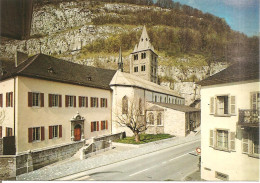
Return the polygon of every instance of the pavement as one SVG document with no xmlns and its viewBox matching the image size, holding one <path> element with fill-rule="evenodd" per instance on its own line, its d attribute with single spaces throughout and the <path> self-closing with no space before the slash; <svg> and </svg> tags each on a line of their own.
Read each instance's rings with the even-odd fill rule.
<svg viewBox="0 0 260 183">
<path fill-rule="evenodd" d="M 184 181 L 202 181 L 201 176 L 201 172 L 198 168 L 197 170 L 185 177 Z"/>
<path fill-rule="evenodd" d="M 88 158 L 83 160 L 72 158 L 56 163 L 28 173 L 17 176 L 15 180 L 24 181 L 46 181 L 59 179 L 63 177 L 79 173 L 85 171 L 111 164 L 137 157 L 150 153 L 158 151 L 165 149 L 182 144 L 188 143 L 194 141 L 200 141 L 200 134 L 196 135 L 192 134 L 192 135 L 185 137 L 176 137 L 159 141 L 149 143 L 140 145 L 135 147 L 131 146 L 127 146 L 113 145 L 113 149 L 109 150 L 95 154 Z"/>
</svg>

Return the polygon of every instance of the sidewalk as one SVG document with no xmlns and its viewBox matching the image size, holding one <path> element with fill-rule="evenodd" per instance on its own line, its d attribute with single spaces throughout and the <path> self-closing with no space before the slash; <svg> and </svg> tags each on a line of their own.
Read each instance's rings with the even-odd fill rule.
<svg viewBox="0 0 260 183">
<path fill-rule="evenodd" d="M 186 177 L 185 177 L 184 181 L 202 181 L 201 177 L 201 173 L 199 169 L 195 171 Z"/>
<path fill-rule="evenodd" d="M 58 163 L 54 165 L 47 166 L 29 173 L 23 174 L 16 177 L 16 180 L 23 181 L 27 180 L 30 181 L 34 180 L 35 181 L 45 181 L 57 179 L 66 176 L 92 169 L 114 163 L 140 156 L 149 153 L 153 152 L 174 146 L 194 141 L 200 140 L 200 135 L 195 136 L 183 137 L 176 137 L 159 141 L 153 142 L 147 144 L 139 145 L 139 148 L 116 146 L 116 148 L 106 151 L 86 159 L 82 160 L 75 160 Z"/>
</svg>

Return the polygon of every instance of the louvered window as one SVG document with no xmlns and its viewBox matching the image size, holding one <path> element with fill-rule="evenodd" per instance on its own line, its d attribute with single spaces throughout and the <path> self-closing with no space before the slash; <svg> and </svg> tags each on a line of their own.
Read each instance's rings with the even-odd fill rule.
<svg viewBox="0 0 260 183">
<path fill-rule="evenodd" d="M 235 142 L 236 136 L 235 132 L 230 132 L 227 130 L 220 129 L 216 129 L 214 130 L 210 130 L 209 133 L 209 146 L 214 148 L 215 149 L 227 151 L 235 151 Z"/>
<path fill-rule="evenodd" d="M 250 156 L 259 158 L 259 133 L 258 129 L 249 129 L 251 130 L 247 130 L 243 131 L 242 146 L 242 153 L 248 154 Z"/>
<path fill-rule="evenodd" d="M 235 96 L 225 95 L 220 95 L 222 96 L 211 97 L 210 100 L 210 110 L 209 108 L 210 114 L 213 114 L 217 116 L 226 116 L 235 115 L 236 113 L 236 100 Z"/>
</svg>

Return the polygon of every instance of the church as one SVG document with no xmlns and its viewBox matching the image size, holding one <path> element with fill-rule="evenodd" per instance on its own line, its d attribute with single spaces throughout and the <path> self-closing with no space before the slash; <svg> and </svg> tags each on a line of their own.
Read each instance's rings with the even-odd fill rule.
<svg viewBox="0 0 260 183">
<path fill-rule="evenodd" d="M 175 91 L 165 87 L 158 85 L 158 56 L 155 52 L 148 35 L 145 26 L 144 27 L 139 43 L 131 54 L 130 69 L 130 73 L 124 72 L 122 56 L 120 51 L 118 66 L 118 70 L 110 70 L 81 65 L 52 57 L 44 54 L 39 54 L 29 57 L 25 53 L 17 52 L 14 64 L 9 62 L 1 61 L 0 66 L 0 155 L 14 155 L 21 157 L 32 155 L 34 169 L 52 163 L 49 156 L 45 162 L 46 154 L 51 156 L 56 152 L 54 159 L 61 155 L 63 158 L 71 156 L 84 146 L 86 140 L 94 138 L 119 133 L 125 130 L 127 137 L 134 134 L 126 127 L 121 126 L 117 123 L 118 117 L 127 114 L 131 107 L 136 108 L 140 111 L 141 121 L 147 122 L 149 126 L 146 133 L 167 133 L 178 136 L 185 136 L 192 130 L 200 124 L 200 110 L 190 107 L 184 105 L 185 99 Z M 39 162 L 39 158 L 35 156 L 41 156 L 43 162 Z"/>
</svg>

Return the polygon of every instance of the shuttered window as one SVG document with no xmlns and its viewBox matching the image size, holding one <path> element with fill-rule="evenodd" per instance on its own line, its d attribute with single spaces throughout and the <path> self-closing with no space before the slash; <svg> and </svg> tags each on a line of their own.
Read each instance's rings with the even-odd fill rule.
<svg viewBox="0 0 260 183">
<path fill-rule="evenodd" d="M 250 101 L 251 109 L 255 110 L 259 110 L 260 108 L 260 92 L 252 92 L 251 94 Z"/>
<path fill-rule="evenodd" d="M 107 106 L 107 99 L 105 98 L 100 98 L 100 104 L 101 108 L 106 108 Z"/>
<path fill-rule="evenodd" d="M 106 119 L 105 121 L 101 121 L 101 130 L 105 130 L 108 129 L 108 121 Z"/>
<path fill-rule="evenodd" d="M 242 153 L 248 154 L 250 156 L 259 158 L 259 129 L 255 128 L 257 129 L 252 129 L 244 131 L 243 130 L 242 147 Z"/>
<path fill-rule="evenodd" d="M 3 94 L 0 94 L 0 107 L 3 107 Z"/>
<path fill-rule="evenodd" d="M 229 132 L 228 130 L 216 129 L 214 130 L 210 130 L 209 133 L 209 146 L 214 148 L 215 149 L 223 150 L 228 151 L 235 151 L 236 148 L 235 147 L 236 133 L 234 132 Z"/>
<path fill-rule="evenodd" d="M 62 96 L 58 94 L 51 94 L 47 95 L 49 96 L 49 107 L 62 107 Z"/>
<path fill-rule="evenodd" d="M 223 95 L 221 96 L 211 97 L 210 100 L 210 114 L 220 115 L 221 116 L 232 115 L 236 115 L 236 98 L 235 96 Z"/>
<path fill-rule="evenodd" d="M 79 107 L 88 107 L 88 97 L 83 96 L 79 96 Z"/>
<path fill-rule="evenodd" d="M 91 132 L 98 131 L 99 131 L 99 122 L 98 121 L 94 121 L 92 122 L 91 123 Z"/>
<path fill-rule="evenodd" d="M 74 96 L 66 95 L 65 98 L 65 106 L 68 107 L 76 107 L 76 96 Z"/>
<path fill-rule="evenodd" d="M 32 92 L 28 92 L 28 107 L 44 107 L 44 93 Z"/>
<path fill-rule="evenodd" d="M 244 153 L 248 154 L 249 152 L 249 134 L 245 131 L 243 132 L 242 145 L 242 153 Z"/>
<path fill-rule="evenodd" d="M 45 129 L 42 125 L 42 127 L 38 127 L 28 128 L 28 141 L 29 143 L 34 142 L 41 141 L 45 140 Z"/>
<path fill-rule="evenodd" d="M 13 92 L 9 92 L 7 93 L 6 94 L 6 107 L 13 107 Z"/>
<path fill-rule="evenodd" d="M 91 97 L 91 107 L 96 107 L 96 109 L 99 105 L 97 104 L 99 104 L 98 99 L 97 97 Z"/>
</svg>

